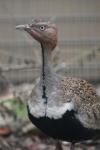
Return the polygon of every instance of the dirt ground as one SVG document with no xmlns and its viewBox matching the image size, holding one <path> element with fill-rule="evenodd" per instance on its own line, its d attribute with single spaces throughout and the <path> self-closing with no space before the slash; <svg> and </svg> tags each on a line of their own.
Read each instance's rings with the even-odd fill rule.
<svg viewBox="0 0 100 150">
<path fill-rule="evenodd" d="M 29 133 L 24 135 L 18 136 L 14 134 L 11 134 L 5 137 L 0 137 L 0 150 L 56 150 L 54 149 L 58 150 L 56 148 L 56 141 L 40 133 Z M 95 146 L 91 144 L 88 145 L 84 144 L 86 145 L 81 144 L 78 144 L 75 146 L 75 150 L 100 150 L 100 144 L 94 144 L 97 146 Z M 62 143 L 63 150 L 70 150 L 70 143 Z"/>
<path fill-rule="evenodd" d="M 0 116 L 1 114 L 0 123 L 1 127 L 0 128 L 0 150 L 55 150 L 56 145 L 56 141 L 51 138 L 50 138 L 46 136 L 42 133 L 36 129 L 30 122 L 29 119 L 27 122 L 27 113 L 25 118 L 24 116 L 24 121 L 23 119 L 23 112 L 25 115 L 26 109 L 26 108 L 23 104 L 21 99 L 17 99 L 17 102 L 16 100 L 12 100 L 15 102 L 10 101 L 10 107 L 9 107 L 7 108 L 8 104 L 9 104 L 8 101 L 6 107 L 3 107 L 3 105 L 0 105 Z M 75 146 L 75 150 L 100 150 L 100 142 L 95 142 L 97 143 L 87 144 L 88 143 L 82 144 L 78 144 Z M 7 122 L 11 125 L 10 126 L 11 130 L 14 126 L 14 128 L 13 132 L 9 131 L 9 127 L 7 132 L 6 127 L 4 128 L 5 130 L 6 131 L 2 130 L 2 127 L 5 122 L 3 124 L 4 119 L 4 118 L 8 118 L 4 120 Z M 70 143 L 62 143 L 63 150 L 69 150 L 70 148 Z M 98 95 L 100 95 L 100 85 L 96 87 Z M 22 121 L 22 122 L 17 118 L 21 117 Z M 11 115 L 12 117 L 14 119 L 11 119 Z M 28 125 L 27 129 L 26 126 L 26 125 Z M 9 108 L 10 108 L 10 110 L 8 109 Z M 8 121 L 6 120 L 10 120 Z M 32 125 L 32 127 L 30 126 Z M 26 98 L 26 95 L 25 96 Z M 15 106 L 17 107 L 14 107 Z M 10 121 L 10 124 L 9 122 Z"/>
<path fill-rule="evenodd" d="M 51 140 L 49 139 L 34 135 L 26 135 L 22 136 L 10 135 L 11 136 L 4 137 L 0 137 L 0 150 L 48 150 L 46 149 L 50 150 L 54 150 L 55 148 L 55 144 L 53 143 L 55 143 L 51 138 Z"/>
</svg>

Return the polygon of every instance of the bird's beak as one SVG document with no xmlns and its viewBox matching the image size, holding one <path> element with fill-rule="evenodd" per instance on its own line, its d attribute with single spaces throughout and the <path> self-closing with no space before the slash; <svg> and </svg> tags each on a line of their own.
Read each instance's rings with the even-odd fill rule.
<svg viewBox="0 0 100 150">
<path fill-rule="evenodd" d="M 18 25 L 17 24 L 16 29 L 21 30 L 29 29 L 30 28 L 28 24 L 24 24 L 26 25 Z"/>
</svg>

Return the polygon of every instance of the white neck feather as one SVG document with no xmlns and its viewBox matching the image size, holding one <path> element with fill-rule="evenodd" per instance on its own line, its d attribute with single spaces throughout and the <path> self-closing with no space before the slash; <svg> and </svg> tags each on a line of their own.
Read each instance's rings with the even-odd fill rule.
<svg viewBox="0 0 100 150">
<path fill-rule="evenodd" d="M 48 97 L 50 93 L 51 93 L 53 88 L 56 84 L 57 80 L 58 80 L 57 77 L 56 73 L 53 71 L 52 65 L 51 61 L 52 63 L 51 58 L 51 51 L 47 48 L 45 48 L 41 43 L 42 53 L 42 66 L 40 80 L 40 85 L 42 92 L 43 90 L 43 86 L 45 86 L 45 93 L 47 97 Z"/>
</svg>

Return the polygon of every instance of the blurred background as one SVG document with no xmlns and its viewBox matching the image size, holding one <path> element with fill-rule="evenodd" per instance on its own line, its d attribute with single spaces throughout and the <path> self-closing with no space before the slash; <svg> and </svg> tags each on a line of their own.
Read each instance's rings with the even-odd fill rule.
<svg viewBox="0 0 100 150">
<path fill-rule="evenodd" d="M 26 103 L 29 95 L 37 80 L 39 76 L 39 72 L 41 64 L 41 56 L 40 45 L 35 41 L 25 34 L 27 33 L 16 31 L 15 26 L 19 24 L 30 23 L 32 19 L 39 18 L 46 18 L 51 20 L 57 25 L 59 33 L 59 41 L 55 51 L 53 55 L 53 62 L 55 71 L 60 74 L 77 77 L 80 77 L 87 80 L 92 83 L 93 83 L 96 88 L 98 94 L 100 95 L 100 1 L 98 0 L 47 0 L 0 0 L 0 135 L 1 140 L 0 144 L 3 150 L 12 150 L 13 148 L 12 144 L 5 145 L 3 140 L 6 139 L 7 144 L 10 137 L 10 142 L 15 142 L 14 148 L 15 149 L 15 145 L 17 145 L 16 150 L 17 148 L 27 150 L 31 147 L 30 150 L 44 150 L 49 145 L 52 150 L 54 149 L 50 144 L 51 142 L 54 147 L 53 141 L 49 142 L 47 141 L 43 143 L 41 149 L 41 138 L 36 134 L 38 131 L 34 133 L 35 137 L 33 139 L 33 134 L 27 138 L 26 133 L 35 130 L 29 121 L 27 117 L 26 108 Z M 22 141 L 26 140 L 26 146 L 20 143 L 20 142 L 15 135 L 21 135 Z M 7 136 L 6 138 L 2 138 L 2 136 Z M 19 148 L 17 143 L 19 143 Z M 26 139 L 24 139 L 25 135 Z M 48 139 L 46 138 L 44 141 Z"/>
</svg>

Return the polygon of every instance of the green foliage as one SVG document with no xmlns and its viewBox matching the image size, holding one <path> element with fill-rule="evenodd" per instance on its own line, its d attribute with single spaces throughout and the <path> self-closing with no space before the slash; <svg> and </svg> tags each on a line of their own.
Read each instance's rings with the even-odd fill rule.
<svg viewBox="0 0 100 150">
<path fill-rule="evenodd" d="M 13 116 L 16 116 L 16 118 L 24 119 L 22 118 L 26 117 L 27 113 L 26 105 L 19 99 L 21 98 L 16 98 L 14 99 L 9 99 L 5 101 L 0 102 L 2 104 L 7 107 L 10 111 L 13 111 L 11 112 L 15 115 Z"/>
<path fill-rule="evenodd" d="M 27 113 L 25 104 L 19 99 L 16 99 L 12 101 L 11 105 L 12 109 L 18 118 L 23 118 L 26 114 Z"/>
</svg>

